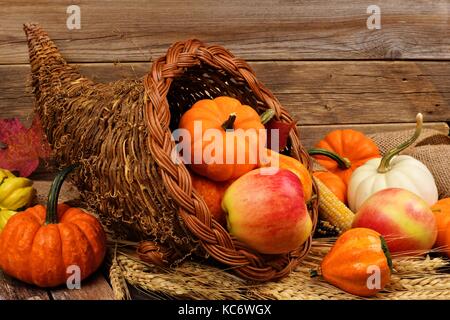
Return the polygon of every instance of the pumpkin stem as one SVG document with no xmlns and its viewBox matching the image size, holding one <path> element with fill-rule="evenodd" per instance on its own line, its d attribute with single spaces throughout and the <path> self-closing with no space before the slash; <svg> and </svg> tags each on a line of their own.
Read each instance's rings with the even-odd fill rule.
<svg viewBox="0 0 450 320">
<path fill-rule="evenodd" d="M 393 271 L 393 267 L 392 258 L 389 249 L 385 240 L 384 237 L 380 236 L 381 243 L 382 249 L 386 257 L 387 261 L 389 267 L 391 272 Z"/>
<path fill-rule="evenodd" d="M 64 169 L 57 174 L 53 182 L 49 192 L 47 204 L 46 214 L 46 218 L 45 225 L 52 224 L 57 224 L 58 222 L 57 208 L 60 191 L 63 183 L 68 174 L 74 170 L 78 166 L 74 164 Z"/>
<path fill-rule="evenodd" d="M 237 115 L 236 117 L 236 113 L 232 113 L 228 116 L 230 117 L 222 124 L 222 127 L 225 131 L 229 130 L 233 130 L 234 129 L 234 125 Z"/>
<path fill-rule="evenodd" d="M 338 165 L 340 169 L 349 169 L 352 165 L 350 160 L 348 158 L 340 156 L 340 155 L 332 151 L 326 149 L 320 148 L 315 148 L 308 150 L 309 155 L 313 156 L 314 155 L 320 155 L 325 156 L 334 160 L 335 160 Z"/>
<path fill-rule="evenodd" d="M 319 276 L 320 274 L 318 270 L 316 269 L 310 269 L 309 272 L 311 278 L 314 278 Z"/>
<path fill-rule="evenodd" d="M 391 168 L 390 167 L 390 163 L 392 159 L 402 151 L 404 150 L 414 143 L 420 135 L 422 130 L 423 124 L 423 117 L 421 113 L 418 113 L 416 117 L 416 128 L 415 132 L 412 137 L 403 143 L 396 147 L 386 152 L 386 153 L 381 160 L 378 170 L 377 168 L 378 173 L 384 173 L 388 172 Z"/>
<path fill-rule="evenodd" d="M 272 109 L 267 109 L 267 110 L 263 112 L 260 116 L 261 123 L 264 125 L 270 121 L 275 115 L 275 111 Z"/>
</svg>

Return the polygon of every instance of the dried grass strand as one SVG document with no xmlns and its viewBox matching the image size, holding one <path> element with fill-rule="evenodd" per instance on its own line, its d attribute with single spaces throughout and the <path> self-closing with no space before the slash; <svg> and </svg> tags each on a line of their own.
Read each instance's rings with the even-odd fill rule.
<svg viewBox="0 0 450 320">
<path fill-rule="evenodd" d="M 202 264 L 195 262 L 187 262 L 175 268 L 161 268 L 138 261 L 130 251 L 119 251 L 118 258 L 125 271 L 124 276 L 128 282 L 149 292 L 164 294 L 172 298 L 195 299 L 266 299 L 289 300 L 353 300 L 362 298 L 347 293 L 327 283 L 319 277 L 310 278 L 310 270 L 318 268 L 323 257 L 330 249 L 334 242 L 334 237 L 314 240 L 309 254 L 303 261 L 289 276 L 277 281 L 262 283 L 243 280 L 216 266 Z M 443 258 L 426 256 L 417 257 L 394 257 L 394 272 L 389 283 L 384 290 L 371 299 L 450 299 L 450 275 L 448 271 L 449 261 Z"/>
</svg>

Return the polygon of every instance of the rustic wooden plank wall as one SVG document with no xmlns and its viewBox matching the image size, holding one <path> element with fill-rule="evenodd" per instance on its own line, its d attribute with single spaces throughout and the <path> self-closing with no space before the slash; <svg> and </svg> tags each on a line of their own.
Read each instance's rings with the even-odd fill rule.
<svg viewBox="0 0 450 320">
<path fill-rule="evenodd" d="M 90 0 L 37 1 L 25 0 L 8 1 L 2 0 L 0 4 L 0 40 L 2 44 L 0 59 L 3 63 L 25 63 L 28 59 L 21 27 L 24 22 L 38 22 L 44 25 L 69 60 L 74 62 L 111 61 L 144 61 L 162 55 L 171 43 L 191 37 L 222 44 L 243 58 L 251 60 L 291 60 L 382 59 L 389 58 L 445 60 L 450 58 L 450 46 L 448 16 L 450 5 L 447 0 L 409 0 L 403 1 L 381 0 L 374 1 L 356 0 L 329 1 L 325 0 L 257 0 L 239 1 L 235 0 L 221 1 L 199 0 L 126 0 L 120 1 Z M 66 7 L 71 4 L 78 4 L 81 8 L 81 30 L 68 31 L 66 27 Z M 381 9 L 382 30 L 370 30 L 366 29 L 367 7 L 376 3 Z"/>
<path fill-rule="evenodd" d="M 68 61 L 78 65 L 84 74 L 100 81 L 110 81 L 123 77 L 139 77 L 149 70 L 150 61 L 162 55 L 171 43 L 193 37 L 226 46 L 237 56 L 247 59 L 255 70 L 259 79 L 269 87 L 299 122 L 306 145 L 312 143 L 325 125 L 346 125 L 365 124 L 359 129 L 372 132 L 373 124 L 385 123 L 387 130 L 395 130 L 399 123 L 412 122 L 416 112 L 421 111 L 429 123 L 450 121 L 450 55 L 449 18 L 450 0 L 416 1 L 376 1 L 381 10 L 381 30 L 368 30 L 366 23 L 368 2 L 359 0 L 332 2 L 323 0 L 301 1 L 171 1 L 10 1 L 0 0 L 0 116 L 27 118 L 31 111 L 33 102 L 27 80 L 29 74 L 28 55 L 22 24 L 26 22 L 37 22 L 43 25 L 55 41 Z M 68 30 L 66 26 L 68 4 L 78 4 L 81 9 L 81 30 Z"/>
</svg>

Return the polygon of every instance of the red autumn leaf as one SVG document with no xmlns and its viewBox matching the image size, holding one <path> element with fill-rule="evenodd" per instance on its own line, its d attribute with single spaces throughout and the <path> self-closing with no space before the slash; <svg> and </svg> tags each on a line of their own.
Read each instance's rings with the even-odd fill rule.
<svg viewBox="0 0 450 320">
<path fill-rule="evenodd" d="M 0 149 L 0 167 L 12 171 L 18 171 L 21 177 L 26 177 L 32 174 L 38 166 L 40 158 L 45 159 L 50 156 L 51 150 L 49 145 L 44 137 L 39 118 L 36 116 L 33 120 L 32 127 L 26 128 L 17 118 L 11 119 L 0 119 L 0 142 L 7 147 Z"/>
<path fill-rule="evenodd" d="M 285 149 L 287 145 L 290 130 L 296 126 L 295 122 L 290 123 L 286 123 L 273 118 L 268 122 L 267 122 L 265 126 L 267 131 L 267 148 L 272 149 L 276 146 L 272 142 L 272 133 L 274 138 L 278 137 L 278 150 L 273 150 L 278 152 Z M 276 131 L 271 133 L 271 132 L 274 129 L 278 130 L 278 134 Z"/>
</svg>

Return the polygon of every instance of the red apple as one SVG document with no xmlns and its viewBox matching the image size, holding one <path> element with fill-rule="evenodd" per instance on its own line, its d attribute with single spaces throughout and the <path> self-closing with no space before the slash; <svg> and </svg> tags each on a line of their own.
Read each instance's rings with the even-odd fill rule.
<svg viewBox="0 0 450 320">
<path fill-rule="evenodd" d="M 312 178 L 309 171 L 301 162 L 294 158 L 281 154 L 269 149 L 266 149 L 268 156 L 267 163 L 260 163 L 259 166 L 262 167 L 277 167 L 289 170 L 296 174 L 302 183 L 305 201 L 310 200 L 312 195 Z"/>
<path fill-rule="evenodd" d="M 305 204 L 302 184 L 296 174 L 286 169 L 279 169 L 271 174 L 263 174 L 259 168 L 245 174 L 232 183 L 226 191 L 222 201 L 222 208 L 227 214 L 227 223 L 229 232 L 241 241 L 260 253 L 267 254 L 278 254 L 287 253 L 300 247 L 308 238 L 312 231 L 312 221 L 309 215 Z"/>
<path fill-rule="evenodd" d="M 390 251 L 393 253 L 422 253 L 432 248 L 437 236 L 437 228 L 434 215 L 429 206 L 424 200 L 415 194 L 404 189 L 394 188 L 390 188 L 379 191 L 373 195 L 364 202 L 357 213 L 353 222 L 353 227 L 363 227 L 372 229 L 378 232 L 385 238 Z"/>
</svg>

